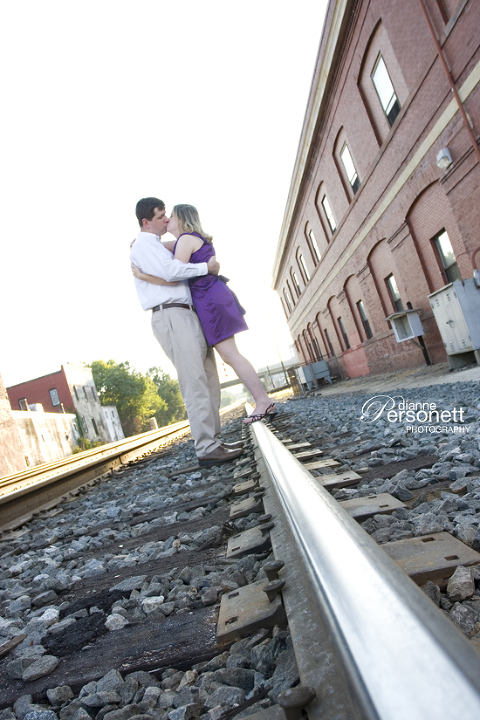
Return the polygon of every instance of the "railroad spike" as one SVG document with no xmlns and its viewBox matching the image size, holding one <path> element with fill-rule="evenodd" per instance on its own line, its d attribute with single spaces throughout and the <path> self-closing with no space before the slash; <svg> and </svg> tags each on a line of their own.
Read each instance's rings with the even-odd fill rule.
<svg viewBox="0 0 480 720">
<path fill-rule="evenodd" d="M 287 720 L 299 720 L 304 717 L 302 710 L 316 698 L 316 692 L 312 687 L 300 685 L 286 690 L 279 694 L 278 699 L 278 703 L 283 710 Z"/>
<path fill-rule="evenodd" d="M 281 560 L 277 560 L 266 563 L 263 567 L 269 581 L 273 581 L 278 579 L 278 573 L 280 569 L 284 567 L 285 563 Z"/>
<path fill-rule="evenodd" d="M 274 523 L 272 520 L 271 522 L 265 523 L 264 522 L 260 528 L 262 533 L 266 533 L 267 532 L 274 527 Z"/>
<path fill-rule="evenodd" d="M 280 592 L 285 585 L 285 580 L 277 579 L 267 583 L 262 589 L 267 595 L 270 602 L 272 602 Z"/>
<path fill-rule="evenodd" d="M 260 516 L 259 515 L 258 521 L 260 524 L 269 522 L 272 518 L 273 517 L 272 514 L 268 513 L 269 514 L 264 514 Z"/>
</svg>

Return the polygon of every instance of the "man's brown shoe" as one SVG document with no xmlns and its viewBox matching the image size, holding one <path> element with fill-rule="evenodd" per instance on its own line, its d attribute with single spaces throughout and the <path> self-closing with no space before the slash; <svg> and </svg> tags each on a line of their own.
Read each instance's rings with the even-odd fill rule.
<svg viewBox="0 0 480 720">
<path fill-rule="evenodd" d="M 237 458 L 243 453 L 241 448 L 230 450 L 226 449 L 221 445 L 207 455 L 202 457 L 197 457 L 199 466 L 209 466 L 232 461 Z"/>
<path fill-rule="evenodd" d="M 229 443 L 221 442 L 221 446 L 225 449 L 229 450 L 236 449 L 240 448 L 241 450 L 244 446 L 244 442 L 242 441 L 237 441 L 239 442 Z"/>
</svg>

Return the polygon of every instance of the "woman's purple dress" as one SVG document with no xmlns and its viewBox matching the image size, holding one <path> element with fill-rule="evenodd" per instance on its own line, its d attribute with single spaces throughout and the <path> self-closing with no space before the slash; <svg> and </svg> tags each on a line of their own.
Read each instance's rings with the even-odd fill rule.
<svg viewBox="0 0 480 720">
<path fill-rule="evenodd" d="M 224 282 L 214 275 L 209 274 L 204 276 L 190 279 L 189 284 L 193 302 L 202 326 L 208 344 L 212 346 L 240 332 L 249 329 L 243 316 L 245 312 L 239 303 L 235 295 Z M 194 263 L 207 262 L 215 253 L 212 244 L 206 242 L 202 236 L 197 233 L 183 233 L 194 235 L 203 241 L 203 246 L 191 255 L 189 262 Z"/>
</svg>

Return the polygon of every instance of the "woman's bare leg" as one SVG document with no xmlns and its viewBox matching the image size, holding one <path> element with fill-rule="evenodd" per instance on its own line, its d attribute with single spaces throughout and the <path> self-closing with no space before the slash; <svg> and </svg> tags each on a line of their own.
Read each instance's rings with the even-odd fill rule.
<svg viewBox="0 0 480 720">
<path fill-rule="evenodd" d="M 255 414 L 263 414 L 272 403 L 265 390 L 255 370 L 251 364 L 239 351 L 236 345 L 235 337 L 233 336 L 216 344 L 215 348 L 223 360 L 234 369 L 238 377 L 245 385 L 253 397 L 255 402 Z"/>
</svg>

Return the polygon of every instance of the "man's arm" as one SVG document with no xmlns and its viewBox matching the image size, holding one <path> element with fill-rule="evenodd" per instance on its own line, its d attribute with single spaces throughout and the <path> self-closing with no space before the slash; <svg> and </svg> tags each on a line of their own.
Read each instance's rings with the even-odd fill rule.
<svg viewBox="0 0 480 720">
<path fill-rule="evenodd" d="M 184 280 L 208 274 L 208 268 L 207 263 L 189 263 L 185 264 L 178 260 L 173 259 L 168 251 L 156 240 L 145 242 L 138 240 L 131 247 L 130 258 L 131 262 L 137 266 L 143 273 L 162 278 L 169 282 L 179 280 Z"/>
<path fill-rule="evenodd" d="M 131 267 L 133 276 L 138 279 L 147 282 L 161 286 L 174 286 L 178 285 L 178 281 L 172 282 L 168 282 L 162 278 L 147 274 L 143 273 L 137 266 L 131 263 Z"/>
</svg>

